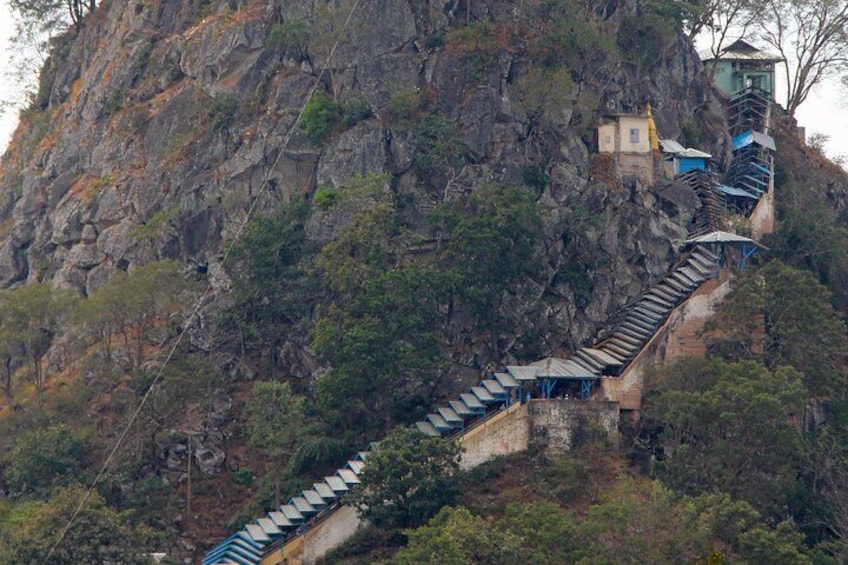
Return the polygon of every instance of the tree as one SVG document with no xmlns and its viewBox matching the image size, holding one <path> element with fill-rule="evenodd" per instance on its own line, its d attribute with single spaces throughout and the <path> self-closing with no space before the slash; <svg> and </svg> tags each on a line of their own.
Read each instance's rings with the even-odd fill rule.
<svg viewBox="0 0 848 565">
<path fill-rule="evenodd" d="M 786 88 L 786 111 L 791 117 L 817 85 L 848 70 L 848 0 L 764 0 L 757 16 L 759 35 L 763 42 L 778 52 L 783 59 L 782 65 L 788 78 Z"/>
<path fill-rule="evenodd" d="M 310 211 L 306 204 L 281 206 L 269 216 L 255 219 L 249 224 L 234 249 L 232 263 L 227 267 L 233 279 L 233 305 L 228 310 L 224 323 L 239 330 L 244 348 L 259 349 L 268 360 L 268 372 L 274 377 L 278 370 L 278 352 L 284 343 L 298 333 L 304 333 L 313 306 L 323 294 L 322 282 L 310 272 L 310 263 L 315 251 L 315 245 L 307 237 L 305 224 Z"/>
<path fill-rule="evenodd" d="M 765 512 L 779 516 L 795 488 L 800 460 L 801 438 L 794 421 L 803 413 L 805 396 L 800 373 L 786 366 L 771 372 L 756 362 L 729 364 L 719 361 L 692 360 L 669 368 L 660 379 L 660 383 L 648 397 L 644 411 L 646 421 L 654 421 L 660 432 L 657 474 L 667 485 L 686 494 L 713 493 L 722 492 L 747 501 Z"/>
<path fill-rule="evenodd" d="M 0 561 L 5 563 L 67 565 L 101 565 L 105 563 L 116 565 L 152 565 L 148 543 L 152 533 L 145 528 L 131 523 L 131 513 L 116 513 L 109 508 L 97 492 L 91 493 L 84 505 L 73 521 L 69 521 L 86 493 L 82 487 L 74 486 L 62 490 L 49 500 L 42 503 L 23 506 L 19 515 L 14 514 L 5 522 L 0 541 Z M 60 533 L 64 533 L 64 537 L 59 541 Z"/>
<path fill-rule="evenodd" d="M 392 431 L 370 454 L 361 476 L 362 484 L 350 496 L 350 502 L 355 506 L 362 517 L 382 528 L 392 529 L 418 526 L 434 515 L 440 508 L 451 503 L 458 492 L 457 475 L 459 464 L 460 448 L 453 440 L 426 436 L 410 427 L 401 426 Z"/>
<path fill-rule="evenodd" d="M 762 6 L 762 0 L 693 0 L 691 4 L 697 4 L 687 20 L 686 33 L 692 41 L 703 32 L 709 34 L 710 44 L 710 52 L 714 58 L 719 58 L 731 37 L 745 37 L 750 29 L 756 22 Z M 716 67 L 712 65 L 709 69 L 710 77 L 714 76 Z"/>
<path fill-rule="evenodd" d="M 396 554 L 393 563 L 529 563 L 548 565 L 567 563 L 609 565 L 627 563 L 651 563 L 655 565 L 739 563 L 774 563 L 784 565 L 809 565 L 813 562 L 805 553 L 803 536 L 787 522 L 772 528 L 764 523 L 760 514 L 745 502 L 732 500 L 728 495 L 704 495 L 694 498 L 679 495 L 655 482 L 638 481 L 625 478 L 610 486 L 603 502 L 593 505 L 586 511 L 565 510 L 548 502 L 538 501 L 507 505 L 504 516 L 488 519 L 476 516 L 464 508 L 444 508 L 426 525 L 408 532 L 409 543 Z"/>
<path fill-rule="evenodd" d="M 9 6 L 26 25 L 32 26 L 48 34 L 62 31 L 64 26 L 70 23 L 78 30 L 81 25 L 84 17 L 95 9 L 97 0 L 9 0 Z"/>
<path fill-rule="evenodd" d="M 55 487 L 76 481 L 80 472 L 83 447 L 83 441 L 63 424 L 45 429 L 37 429 L 29 432 L 19 439 L 15 446 L 4 458 L 6 465 L 4 474 L 10 493 L 14 495 L 34 495 L 43 496 L 50 493 Z"/>
<path fill-rule="evenodd" d="M 490 185 L 479 189 L 462 201 L 447 203 L 434 212 L 432 219 L 433 226 L 444 241 L 441 265 L 444 270 L 454 272 L 457 277 L 457 298 L 468 303 L 477 317 L 478 325 L 495 333 L 514 326 L 514 320 L 508 320 L 503 308 L 511 296 L 518 296 L 528 279 L 537 276 L 541 268 L 541 259 L 536 247 L 542 236 L 540 215 L 532 194 L 516 188 Z"/>
<path fill-rule="evenodd" d="M 624 479 L 607 492 L 607 500 L 590 508 L 587 517 L 581 521 L 576 537 L 584 543 L 583 549 L 592 563 L 602 564 L 637 563 L 668 564 L 691 563 L 771 563 L 785 565 L 811 565 L 812 561 L 805 554 L 802 535 L 789 523 L 783 522 L 773 529 L 765 524 L 761 515 L 746 502 L 734 500 L 725 494 L 705 494 L 694 498 L 681 496 L 657 483 L 640 483 Z"/>
<path fill-rule="evenodd" d="M 6 347 L 19 350 L 30 365 L 32 381 L 38 393 L 45 391 L 46 379 L 43 370 L 42 361 L 50 346 L 53 338 L 63 325 L 75 301 L 75 297 L 67 291 L 55 289 L 47 283 L 36 283 L 0 293 L 0 327 L 4 328 L 2 332 Z"/>
<path fill-rule="evenodd" d="M 253 388 L 251 397 L 246 408 L 247 419 L 246 428 L 249 444 L 263 454 L 270 469 L 274 480 L 275 508 L 280 506 L 280 483 L 283 473 L 287 471 L 298 446 L 308 434 L 308 423 L 306 417 L 306 406 L 303 398 L 293 394 L 288 384 L 277 381 L 257 382 Z"/>
<path fill-rule="evenodd" d="M 354 302 L 322 310 L 316 326 L 314 345 L 317 353 L 332 364 L 333 370 L 318 382 L 318 400 L 324 415 L 331 423 L 355 431 L 387 432 L 396 421 L 409 422 L 416 417 L 443 378 L 444 364 L 435 329 L 439 321 L 440 274 L 432 269 L 409 267 L 373 275 Z"/>
<path fill-rule="evenodd" d="M 807 395 L 836 399 L 843 398 L 845 381 L 840 369 L 848 354 L 848 337 L 844 323 L 832 305 L 829 291 L 818 282 L 812 273 L 792 268 L 778 261 L 773 261 L 761 268 L 748 270 L 735 280 L 722 308 L 721 327 L 746 350 L 748 358 L 761 358 L 772 371 L 783 364 L 802 370 Z M 757 338 L 762 335 L 762 349 L 758 352 Z"/>
<path fill-rule="evenodd" d="M 115 337 L 122 342 L 126 360 L 125 369 L 130 370 L 141 365 L 145 359 L 144 349 L 154 332 L 162 327 L 162 317 L 186 303 L 183 291 L 192 291 L 192 285 L 183 278 L 179 262 L 163 259 L 134 269 L 127 273 L 121 272 L 112 277 L 89 298 L 83 301 L 77 312 L 77 319 L 101 347 L 107 360 L 112 360 Z"/>
<path fill-rule="evenodd" d="M 323 416 L 335 427 L 353 433 L 387 432 L 395 421 L 411 422 L 443 377 L 443 361 L 437 334 L 441 314 L 438 307 L 445 302 L 446 275 L 432 267 L 403 264 L 408 241 L 406 231 L 400 223 L 394 197 L 386 185 L 384 176 L 370 176 L 353 178 L 351 185 L 341 189 L 330 211 L 351 218 L 336 239 L 325 244 L 315 259 L 320 275 L 331 292 L 330 300 L 320 308 L 313 332 L 313 347 L 321 359 L 333 369 L 319 381 L 317 400 Z"/>
<path fill-rule="evenodd" d="M 809 184 L 786 179 L 777 187 L 780 192 L 777 213 L 780 220 L 777 231 L 763 241 L 770 249 L 770 255 L 792 267 L 811 271 L 832 293 L 835 309 L 842 311 L 848 310 L 848 231 L 839 217 L 839 208 L 828 199 L 827 192 L 820 190 L 818 186 L 805 186 Z"/>
<path fill-rule="evenodd" d="M 474 515 L 468 509 L 461 507 L 457 508 L 445 507 L 425 525 L 410 532 L 408 545 L 399 551 L 391 562 L 398 565 L 417 565 L 421 564 L 444 565 L 463 565 L 471 563 L 484 563 L 494 565 L 508 565 L 521 562 L 526 555 L 526 549 L 522 539 L 511 532 L 504 531 L 491 521 Z"/>
</svg>

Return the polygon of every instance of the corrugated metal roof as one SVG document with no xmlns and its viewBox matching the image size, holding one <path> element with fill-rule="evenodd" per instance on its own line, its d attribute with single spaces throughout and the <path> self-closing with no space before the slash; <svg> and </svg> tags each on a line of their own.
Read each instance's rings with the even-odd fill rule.
<svg viewBox="0 0 848 565">
<path fill-rule="evenodd" d="M 273 511 L 268 513 L 269 518 L 279 527 L 286 528 L 290 528 L 294 526 L 294 525 L 285 515 L 278 511 Z"/>
<path fill-rule="evenodd" d="M 357 476 L 352 470 L 348 469 L 337 469 L 337 474 L 346 484 L 351 485 L 360 484 L 361 482 Z"/>
<path fill-rule="evenodd" d="M 326 506 L 326 502 L 322 496 L 319 493 L 313 489 L 301 491 L 303 496 L 313 507 L 321 507 Z"/>
<path fill-rule="evenodd" d="M 507 391 L 495 380 L 491 379 L 487 379 L 480 382 L 493 396 L 503 396 L 507 395 Z"/>
<path fill-rule="evenodd" d="M 518 381 L 530 381 L 535 380 L 537 368 L 531 365 L 532 366 L 507 366 L 507 371 Z"/>
<path fill-rule="evenodd" d="M 494 379 L 498 381 L 499 384 L 505 388 L 519 388 L 520 385 L 516 379 L 508 373 L 498 372 L 494 374 Z"/>
<path fill-rule="evenodd" d="M 685 151 L 685 147 L 676 141 L 671 139 L 660 139 L 659 143 L 663 152 L 670 153 L 677 153 Z"/>
<path fill-rule="evenodd" d="M 299 512 L 295 506 L 290 504 L 280 506 L 279 511 L 288 519 L 293 522 L 301 522 L 304 520 L 304 516 Z"/>
<path fill-rule="evenodd" d="M 259 563 L 262 553 L 263 544 L 258 543 L 251 538 L 246 531 L 242 530 L 232 535 L 208 553 L 203 560 L 203 565 L 211 565 L 231 562 L 248 564 Z"/>
<path fill-rule="evenodd" d="M 294 497 L 290 500 L 290 504 L 294 506 L 300 513 L 305 515 L 309 514 L 313 514 L 318 511 L 303 497 Z"/>
<path fill-rule="evenodd" d="M 433 425 L 428 422 L 424 421 L 419 421 L 415 423 L 417 429 L 422 433 L 428 436 L 437 437 L 441 435 L 435 428 Z"/>
<path fill-rule="evenodd" d="M 260 543 L 265 543 L 270 542 L 270 538 L 262 529 L 258 524 L 247 524 L 244 529 L 253 540 Z"/>
<path fill-rule="evenodd" d="M 485 410 L 485 405 L 473 394 L 464 393 L 460 394 L 460 398 L 465 405 L 469 407 L 469 409 L 479 412 Z"/>
<path fill-rule="evenodd" d="M 678 157 L 687 158 L 700 158 L 709 159 L 712 157 L 711 154 L 706 153 L 702 151 L 692 148 L 687 148 L 677 154 Z"/>
<path fill-rule="evenodd" d="M 732 196 L 744 197 L 756 200 L 758 200 L 757 196 L 741 188 L 724 185 L 717 185 L 718 190 L 725 194 Z"/>
<path fill-rule="evenodd" d="M 334 500 L 338 496 L 326 482 L 321 483 L 314 483 L 313 488 L 323 499 L 328 500 Z"/>
<path fill-rule="evenodd" d="M 456 413 L 452 408 L 448 407 L 438 407 L 437 411 L 443 418 L 446 422 L 451 423 L 457 423 L 462 424 L 463 418 Z"/>
<path fill-rule="evenodd" d="M 465 417 L 469 417 L 474 416 L 477 412 L 471 409 L 462 401 L 452 401 L 448 403 L 452 409 L 460 416 Z"/>
<path fill-rule="evenodd" d="M 733 149 L 740 149 L 749 145 L 756 143 L 773 151 L 777 150 L 774 140 L 771 136 L 755 131 L 748 131 L 733 137 L 732 142 Z"/>
<path fill-rule="evenodd" d="M 265 517 L 261 517 L 257 519 L 257 523 L 267 535 L 272 536 L 277 536 L 282 535 L 283 532 L 281 530 L 270 518 Z"/>
<path fill-rule="evenodd" d="M 783 61 L 782 57 L 761 50 L 746 41 L 740 39 L 722 50 L 718 57 L 715 56 L 711 49 L 707 49 L 699 51 L 699 56 L 702 61 L 721 60 L 752 60 L 764 62 L 778 62 Z"/>
<path fill-rule="evenodd" d="M 337 476 L 325 476 L 325 481 L 330 488 L 336 493 L 341 492 L 346 492 L 350 490 L 343 480 Z"/>
<path fill-rule="evenodd" d="M 449 430 L 453 427 L 444 420 L 441 415 L 434 413 L 432 414 L 427 414 L 426 418 L 433 425 L 436 430 L 441 430 L 445 431 Z"/>
<path fill-rule="evenodd" d="M 532 366 L 538 367 L 539 371 L 537 376 L 541 378 L 594 378 L 598 373 L 572 359 L 567 360 L 551 357 L 532 363 Z"/>
<path fill-rule="evenodd" d="M 473 395 L 477 397 L 481 402 L 486 403 L 490 403 L 495 402 L 496 399 L 483 387 L 471 387 L 471 391 Z"/>
<path fill-rule="evenodd" d="M 686 240 L 686 244 L 722 243 L 746 243 L 754 245 L 763 249 L 767 249 L 761 244 L 749 238 L 728 232 L 724 231 L 715 231 L 692 239 Z"/>
</svg>

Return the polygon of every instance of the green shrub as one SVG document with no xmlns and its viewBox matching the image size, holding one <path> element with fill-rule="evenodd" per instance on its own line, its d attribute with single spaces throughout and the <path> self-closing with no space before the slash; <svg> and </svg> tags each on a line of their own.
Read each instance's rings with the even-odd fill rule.
<svg viewBox="0 0 848 565">
<path fill-rule="evenodd" d="M 329 136 L 337 124 L 339 124 L 342 118 L 342 108 L 338 103 L 332 100 L 322 93 L 318 93 L 307 103 L 304 109 L 301 126 L 305 132 L 309 141 L 315 145 L 323 143 Z"/>
<path fill-rule="evenodd" d="M 233 471 L 231 475 L 233 482 L 239 485 L 251 487 L 255 483 L 255 479 L 253 475 L 249 469 L 242 467 L 238 469 Z"/>
<path fill-rule="evenodd" d="M 239 103 L 237 97 L 232 94 L 222 94 L 213 98 L 207 111 L 207 116 L 211 122 L 213 131 L 218 131 L 228 125 L 236 114 L 239 107 Z"/>
<path fill-rule="evenodd" d="M 337 190 L 327 187 L 323 187 L 318 189 L 314 195 L 313 200 L 314 204 L 325 211 L 335 205 L 338 201 L 339 195 Z"/>
<path fill-rule="evenodd" d="M 299 19 L 292 19 L 276 25 L 272 26 L 267 41 L 268 47 L 277 48 L 281 48 L 288 54 L 293 57 L 300 59 L 305 58 L 311 30 L 308 23 Z"/>
<path fill-rule="evenodd" d="M 344 105 L 342 111 L 343 115 L 342 122 L 342 128 L 347 129 L 359 122 L 368 119 L 373 116 L 373 112 L 366 100 L 358 99 Z"/>
<path fill-rule="evenodd" d="M 389 101 L 388 106 L 389 116 L 393 123 L 402 123 L 413 118 L 417 112 L 421 109 L 421 97 L 419 92 L 406 92 L 396 96 Z"/>
<path fill-rule="evenodd" d="M 487 69 L 497 62 L 501 49 L 494 27 L 489 22 L 474 22 L 469 25 L 452 30 L 445 36 L 445 47 L 464 54 L 467 56 L 469 78 L 473 81 L 478 80 L 483 77 Z"/>
</svg>

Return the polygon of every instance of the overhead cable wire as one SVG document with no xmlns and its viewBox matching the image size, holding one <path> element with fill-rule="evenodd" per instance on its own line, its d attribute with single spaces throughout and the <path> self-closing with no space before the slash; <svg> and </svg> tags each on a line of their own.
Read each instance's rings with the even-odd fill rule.
<svg viewBox="0 0 848 565">
<path fill-rule="evenodd" d="M 188 331 L 191 324 L 198 315 L 206 298 L 214 291 L 211 282 L 207 282 L 206 288 L 195 304 L 185 321 L 184 326 L 169 350 L 167 355 L 152 381 L 105 460 L 98 473 L 86 491 L 67 523 L 60 532 L 58 537 L 50 549 L 46 558 L 48 562 L 85 506 L 92 493 L 107 471 L 110 464 L 151 395 Z M 272 172 L 279 163 L 285 151 L 302 120 L 306 107 L 313 98 L 323 75 L 327 70 L 361 0 L 354 0 L 352 7 L 319 73 L 316 78 L 286 135 L 276 157 L 263 176 L 259 191 L 251 204 L 243 221 L 226 248 L 219 265 L 224 265 L 254 214 L 261 198 L 267 190 Z"/>
</svg>

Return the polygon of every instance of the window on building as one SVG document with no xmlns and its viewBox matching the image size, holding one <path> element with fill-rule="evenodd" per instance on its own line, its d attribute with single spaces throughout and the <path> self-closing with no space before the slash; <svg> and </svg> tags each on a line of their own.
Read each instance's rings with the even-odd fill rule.
<svg viewBox="0 0 848 565">
<path fill-rule="evenodd" d="M 639 143 L 639 129 L 637 128 L 631 128 L 630 131 L 630 142 L 631 144 L 635 144 Z"/>
</svg>

